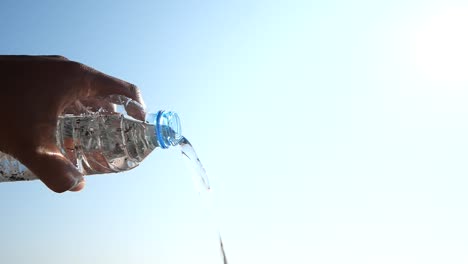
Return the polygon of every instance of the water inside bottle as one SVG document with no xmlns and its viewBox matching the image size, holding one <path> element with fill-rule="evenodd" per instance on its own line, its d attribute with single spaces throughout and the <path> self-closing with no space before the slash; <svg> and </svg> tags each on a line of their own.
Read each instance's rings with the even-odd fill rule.
<svg viewBox="0 0 468 264">
<path fill-rule="evenodd" d="M 183 137 L 179 143 L 180 149 L 183 156 L 187 158 L 186 160 L 189 166 L 192 170 L 194 172 L 192 178 L 194 182 L 196 188 L 200 195 L 202 200 L 212 215 L 214 213 L 213 200 L 213 196 L 211 192 L 211 188 L 206 171 L 203 166 L 194 149 L 190 142 L 184 137 Z M 224 264 L 228 264 L 220 232 L 218 227 L 218 232 L 220 249 L 221 257 Z"/>
<path fill-rule="evenodd" d="M 154 126 L 140 121 L 125 117 L 119 114 L 107 115 L 96 114 L 83 116 L 67 115 L 59 118 L 57 134 L 57 143 L 63 154 L 85 174 L 97 174 L 125 171 L 135 167 L 156 148 L 157 144 L 154 134 Z"/>
</svg>

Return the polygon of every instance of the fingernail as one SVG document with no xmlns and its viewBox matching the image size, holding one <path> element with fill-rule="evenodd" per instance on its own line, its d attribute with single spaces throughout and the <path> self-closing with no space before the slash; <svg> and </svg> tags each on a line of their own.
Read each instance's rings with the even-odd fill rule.
<svg viewBox="0 0 468 264">
<path fill-rule="evenodd" d="M 82 176 L 73 187 L 68 190 L 72 192 L 77 192 L 82 190 L 85 186 L 85 180 Z"/>
</svg>

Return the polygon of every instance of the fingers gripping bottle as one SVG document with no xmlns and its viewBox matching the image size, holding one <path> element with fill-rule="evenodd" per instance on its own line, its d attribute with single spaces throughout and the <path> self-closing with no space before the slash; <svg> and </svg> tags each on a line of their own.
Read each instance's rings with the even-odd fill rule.
<svg viewBox="0 0 468 264">
<path fill-rule="evenodd" d="M 155 113 L 146 114 L 146 121 L 140 121 L 119 113 L 97 113 L 78 115 L 65 114 L 59 117 L 56 133 L 57 144 L 63 154 L 85 175 L 122 172 L 134 168 L 156 148 L 165 149 L 177 145 L 182 138 L 179 116 L 173 111 L 159 111 Z M 0 152 L 0 182 L 33 180 L 38 178 L 15 158 L 7 154 Z"/>
</svg>

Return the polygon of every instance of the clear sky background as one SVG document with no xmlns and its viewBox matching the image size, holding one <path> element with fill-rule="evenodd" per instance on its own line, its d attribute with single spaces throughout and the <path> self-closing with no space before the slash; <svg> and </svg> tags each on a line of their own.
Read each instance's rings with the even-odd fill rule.
<svg viewBox="0 0 468 264">
<path fill-rule="evenodd" d="M 0 54 L 59 54 L 138 85 L 150 110 L 170 109 L 179 113 L 184 134 L 194 145 L 210 177 L 214 190 L 219 222 L 230 264 L 339 263 L 468 263 L 468 257 L 468 42 L 468 2 L 447 0 L 355 1 L 258 0 L 218 1 L 7 1 L 0 1 Z M 119 174 L 89 177 L 86 189 L 79 193 L 54 194 L 38 182 L 0 184 L 0 263 L 84 264 L 219 263 L 215 224 L 210 220 L 192 184 L 190 172 L 177 150 L 156 150 L 135 170 Z"/>
</svg>

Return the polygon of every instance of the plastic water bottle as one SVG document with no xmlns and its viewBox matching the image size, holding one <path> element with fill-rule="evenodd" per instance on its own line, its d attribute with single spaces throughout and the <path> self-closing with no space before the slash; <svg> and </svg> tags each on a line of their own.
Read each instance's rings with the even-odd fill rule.
<svg viewBox="0 0 468 264">
<path fill-rule="evenodd" d="M 119 113 L 108 114 L 64 115 L 59 117 L 56 134 L 57 144 L 65 156 L 85 175 L 122 172 L 129 170 L 135 167 L 156 148 L 161 148 L 165 149 L 178 144 L 182 137 L 179 117 L 175 112 L 169 111 L 158 111 L 160 112 L 147 114 L 144 122 Z M 10 155 L 0 152 L 0 182 L 11 181 L 20 181 L 37 179 L 37 177 L 22 164 Z"/>
</svg>

